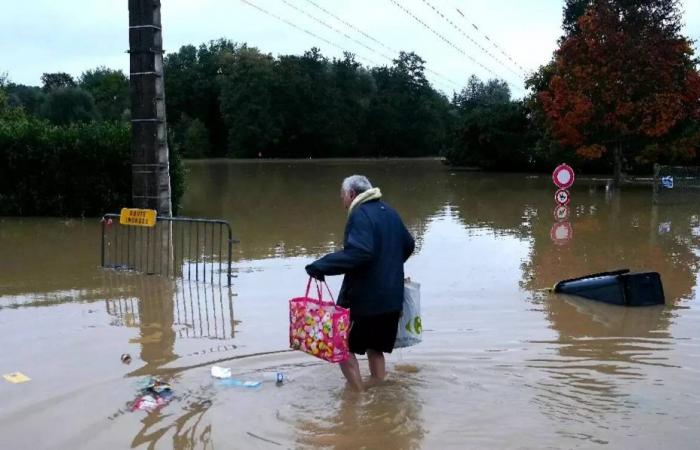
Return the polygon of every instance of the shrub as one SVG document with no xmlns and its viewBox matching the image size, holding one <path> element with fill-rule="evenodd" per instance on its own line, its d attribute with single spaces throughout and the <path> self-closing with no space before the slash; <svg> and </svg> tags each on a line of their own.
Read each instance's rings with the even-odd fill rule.
<svg viewBox="0 0 700 450">
<path fill-rule="evenodd" d="M 18 114 L 5 114 L 0 120 L 0 215 L 97 216 L 131 204 L 131 162 L 129 125 L 124 123 L 96 122 L 74 124 L 67 126 L 55 126 L 46 121 Z M 173 205 L 177 207 L 184 188 L 184 169 L 178 157 L 174 154 L 171 164 L 171 181 L 173 188 Z"/>
</svg>

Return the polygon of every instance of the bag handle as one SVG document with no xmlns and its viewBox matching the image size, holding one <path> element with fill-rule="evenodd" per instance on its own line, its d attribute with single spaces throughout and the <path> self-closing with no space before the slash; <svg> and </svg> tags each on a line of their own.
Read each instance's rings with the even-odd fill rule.
<svg viewBox="0 0 700 450">
<path fill-rule="evenodd" d="M 324 303 L 329 303 L 323 301 L 323 286 L 325 286 L 331 300 L 331 303 L 336 304 L 332 293 L 329 287 L 325 281 L 320 281 L 312 277 L 309 277 L 306 290 L 305 297 L 309 298 L 308 297 L 311 288 L 311 284 L 312 280 L 315 281 L 318 297 L 319 302 Z"/>
<path fill-rule="evenodd" d="M 311 283 L 313 279 L 316 283 L 316 285 L 317 293 L 319 301 L 322 301 L 322 291 L 319 285 L 319 284 L 318 280 L 314 279 L 313 277 L 309 277 L 305 294 L 305 298 L 306 296 L 308 298 L 311 286 Z"/>
</svg>

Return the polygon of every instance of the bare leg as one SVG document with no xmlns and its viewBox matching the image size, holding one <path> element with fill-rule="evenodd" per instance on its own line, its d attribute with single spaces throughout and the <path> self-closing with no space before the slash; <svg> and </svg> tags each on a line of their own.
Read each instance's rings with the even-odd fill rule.
<svg viewBox="0 0 700 450">
<path fill-rule="evenodd" d="M 360 391 L 364 390 L 358 362 L 354 354 L 351 353 L 349 358 L 345 361 L 340 363 L 340 367 L 342 372 L 349 384 L 355 391 Z"/>
<path fill-rule="evenodd" d="M 382 381 L 386 376 L 385 362 L 384 353 L 372 350 L 367 350 L 369 366 L 371 377 L 377 381 Z"/>
</svg>

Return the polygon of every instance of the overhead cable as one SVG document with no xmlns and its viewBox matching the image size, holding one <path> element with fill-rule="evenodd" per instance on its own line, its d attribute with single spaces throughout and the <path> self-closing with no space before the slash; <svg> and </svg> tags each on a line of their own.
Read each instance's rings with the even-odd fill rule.
<svg viewBox="0 0 700 450">
<path fill-rule="evenodd" d="M 292 4 L 286 0 L 281 0 L 287 5 L 316 21 L 324 26 L 371 51 L 393 62 L 394 58 L 372 48 L 332 26 L 323 20 L 316 17 L 304 10 Z M 378 44 L 393 53 L 399 53 L 397 51 L 361 30 L 357 27 L 339 17 L 311 0 L 305 0 L 309 3 L 354 31 L 360 34 L 366 38 Z M 457 83 L 445 76 L 433 70 L 426 68 L 425 70 L 433 75 L 446 81 L 457 87 L 459 87 Z"/>
<path fill-rule="evenodd" d="M 513 73 L 517 76 L 521 77 L 524 75 L 515 71 L 511 67 L 507 65 L 492 53 L 475 40 L 460 27 L 456 24 L 439 9 L 432 4 L 429 0 L 421 0 L 444 20 L 447 22 L 461 34 L 473 44 L 478 47 L 481 51 L 493 59 L 505 68 Z"/>
<path fill-rule="evenodd" d="M 297 25 L 292 22 L 285 19 L 276 14 L 269 11 L 259 6 L 248 0 L 239 0 L 242 2 L 262 12 L 267 15 L 285 23 L 290 26 L 330 45 L 341 50 L 341 51 L 350 53 L 354 54 L 360 58 L 367 61 L 374 66 L 378 66 L 379 64 L 371 59 L 364 57 L 353 52 L 348 51 L 343 47 L 332 42 L 302 27 Z"/>
<path fill-rule="evenodd" d="M 408 15 L 451 47 L 487 72 L 492 76 L 499 79 L 499 75 L 491 69 L 473 57 L 433 28 L 409 10 L 395 0 L 388 0 Z M 523 92 L 525 91 L 520 86 L 514 85 L 514 87 Z"/>
<path fill-rule="evenodd" d="M 516 61 L 507 53 L 493 40 L 475 24 L 467 19 L 465 15 L 460 9 L 455 7 L 455 9 L 464 20 L 466 21 L 478 32 L 498 50 L 513 64 L 519 68 L 524 74 L 527 71 Z"/>
</svg>

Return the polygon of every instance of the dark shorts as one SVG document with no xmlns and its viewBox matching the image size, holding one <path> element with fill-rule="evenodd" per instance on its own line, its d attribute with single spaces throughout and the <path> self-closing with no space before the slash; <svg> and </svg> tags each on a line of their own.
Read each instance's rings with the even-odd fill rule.
<svg viewBox="0 0 700 450">
<path fill-rule="evenodd" d="M 398 325 L 401 312 L 395 312 L 369 316 L 351 317 L 351 326 L 349 334 L 349 349 L 352 353 L 364 355 L 367 350 L 373 350 L 378 352 L 391 353 L 393 349 L 397 334 Z"/>
</svg>

